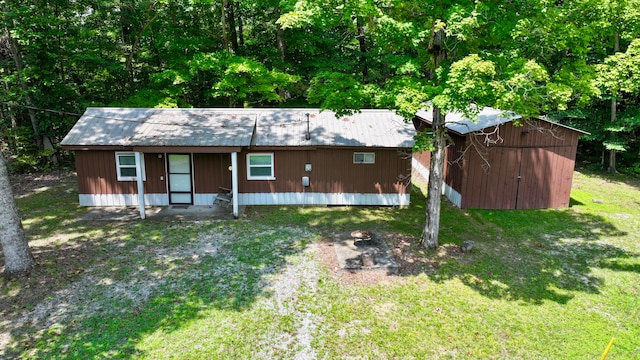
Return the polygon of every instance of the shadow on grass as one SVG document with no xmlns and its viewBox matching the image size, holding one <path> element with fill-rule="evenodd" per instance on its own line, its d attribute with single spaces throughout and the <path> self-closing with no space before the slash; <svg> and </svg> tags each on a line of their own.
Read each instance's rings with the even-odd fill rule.
<svg viewBox="0 0 640 360">
<path fill-rule="evenodd" d="M 627 175 L 622 173 L 617 173 L 613 174 L 606 171 L 599 171 L 591 169 L 584 167 L 578 167 L 574 170 L 588 177 L 595 177 L 604 181 L 615 183 L 624 184 L 628 186 L 633 187 L 640 190 L 640 177 Z"/>
<path fill-rule="evenodd" d="M 237 223 L 225 222 L 176 225 L 172 223 L 144 223 L 137 221 L 128 224 L 127 235 L 116 235 L 102 239 L 77 239 L 73 246 L 44 246 L 37 249 L 39 259 L 49 259 L 69 250 L 67 257 L 45 263 L 23 283 L 14 287 L 13 294 L 1 296 L 9 301 L 29 300 L 29 309 L 23 313 L 23 322 L 11 330 L 14 347 L 5 349 L 4 356 L 68 359 L 103 357 L 127 357 L 141 354 L 136 347 L 139 339 L 156 332 L 170 333 L 201 317 L 202 310 L 213 309 L 235 312 L 245 311 L 260 296 L 270 296 L 264 291 L 269 282 L 263 276 L 279 272 L 286 266 L 288 257 L 304 250 L 312 236 L 307 234 L 301 237 L 288 228 L 274 232 L 267 228 L 246 222 Z M 71 269 L 67 279 L 40 289 L 40 282 Z M 74 274 L 75 267 L 86 272 Z M 165 245 L 175 243 L 177 238 L 182 245 Z M 41 289 L 42 295 L 32 296 Z"/>
<path fill-rule="evenodd" d="M 640 265 L 623 262 L 625 258 L 632 263 L 640 261 L 640 255 L 600 241 L 604 238 L 625 237 L 627 233 L 618 229 L 602 216 L 578 212 L 569 209 L 555 210 L 529 210 L 507 211 L 471 210 L 466 212 L 443 203 L 443 219 L 449 219 L 441 223 L 440 243 L 448 249 L 449 255 L 438 258 L 437 252 L 418 249 L 413 251 L 423 251 L 427 263 L 436 264 L 436 270 L 400 262 L 400 269 L 407 269 L 401 276 L 413 276 L 423 273 L 438 284 L 456 278 L 485 297 L 536 304 L 546 301 L 566 303 L 573 298 L 575 292 L 599 293 L 605 281 L 593 272 L 593 268 L 605 268 L 622 271 L 640 272 Z M 474 240 L 476 244 L 471 254 L 463 254 L 458 247 L 463 240 Z M 458 229 L 452 234 L 447 228 Z"/>
<path fill-rule="evenodd" d="M 312 233 L 301 233 L 296 229 L 238 221 L 212 221 L 180 222 L 171 221 L 91 222 L 78 220 L 83 210 L 74 205 L 78 195 L 60 196 L 67 191 L 65 185 L 22 196 L 19 200 L 20 211 L 25 220 L 25 228 L 39 266 L 25 278 L 10 280 L 0 279 L 0 316 L 11 321 L 0 332 L 9 332 L 12 341 L 0 351 L 0 358 L 54 358 L 59 359 L 127 357 L 143 354 L 135 347 L 140 339 L 159 330 L 166 333 L 175 331 L 201 316 L 204 309 L 216 309 L 234 312 L 243 312 L 260 297 L 269 296 L 269 281 L 265 277 L 285 269 L 289 256 L 302 252 L 313 238 Z"/>
<path fill-rule="evenodd" d="M 639 255 L 601 241 L 605 238 L 625 237 L 627 233 L 617 228 L 603 216 L 568 209 L 552 210 L 506 210 L 500 211 L 478 210 L 463 211 L 443 199 L 441 211 L 440 238 L 441 248 L 437 251 L 427 251 L 419 245 L 419 238 L 425 219 L 425 198 L 419 188 L 413 188 L 411 206 L 402 209 L 373 207 L 321 208 L 306 208 L 286 207 L 254 210 L 256 216 L 270 223 L 291 224 L 308 224 L 329 233 L 358 230 L 369 230 L 398 233 L 403 235 L 387 238 L 388 245 L 409 256 L 396 256 L 400 276 L 416 276 L 424 273 L 435 282 L 442 283 L 451 279 L 460 279 L 463 283 L 486 297 L 537 304 L 547 301 L 565 303 L 573 298 L 575 292 L 599 293 L 604 280 L 593 273 L 593 269 L 598 267 L 624 271 L 636 271 L 638 266 L 619 262 L 620 258 L 640 262 Z M 462 254 L 458 246 L 465 240 L 473 240 L 477 243 L 471 254 Z"/>
</svg>

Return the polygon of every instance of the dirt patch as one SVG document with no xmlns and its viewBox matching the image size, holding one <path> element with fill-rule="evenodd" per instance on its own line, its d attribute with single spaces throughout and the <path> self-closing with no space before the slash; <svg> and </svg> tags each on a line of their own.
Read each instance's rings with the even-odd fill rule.
<svg viewBox="0 0 640 360">
<path fill-rule="evenodd" d="M 357 271 L 353 270 L 347 270 L 341 269 L 337 258 L 333 240 L 329 237 L 326 237 L 318 242 L 318 254 L 320 259 L 330 271 L 334 278 L 344 283 L 352 285 L 372 285 L 392 282 L 397 280 L 397 275 L 388 272 L 387 270 L 378 268 L 379 269 L 361 270 Z"/>
<path fill-rule="evenodd" d="M 331 272 L 335 278 L 344 283 L 364 286 L 389 283 L 401 281 L 406 277 L 422 274 L 430 275 L 438 272 L 440 266 L 453 260 L 465 263 L 471 260 L 472 255 L 464 254 L 458 245 L 446 244 L 440 246 L 435 250 L 424 249 L 419 243 L 419 239 L 411 236 L 394 233 L 383 233 L 382 236 L 388 245 L 397 265 L 393 272 L 386 269 L 350 270 L 342 269 L 336 256 L 335 243 L 331 237 L 325 237 L 318 244 L 318 253 L 321 260 Z"/>
<path fill-rule="evenodd" d="M 366 271 L 380 268 L 390 272 L 395 272 L 397 268 L 394 258 L 385 241 L 380 235 L 372 231 L 368 231 L 356 230 L 358 231 L 337 233 L 333 235 L 334 246 L 340 267 L 342 269 L 353 271 Z"/>
<path fill-rule="evenodd" d="M 0 276 L 0 334 L 0 348 L 3 348 L 8 339 L 6 329 L 20 317 L 28 313 L 34 305 L 40 302 L 51 294 L 78 280 L 82 275 L 88 262 L 96 261 L 100 256 L 97 252 L 98 248 L 91 246 L 81 246 L 63 235 L 59 236 L 55 235 L 45 239 L 30 238 L 30 247 L 38 265 L 30 273 L 18 278 L 8 279 Z M 54 191 L 62 196 L 75 191 L 77 184 L 75 173 L 68 171 L 58 171 L 47 174 L 29 174 L 11 175 L 10 178 L 15 198 L 18 199 L 45 191 Z M 4 272 L 4 254 L 0 248 L 0 273 Z"/>
<path fill-rule="evenodd" d="M 21 198 L 31 194 L 40 192 L 63 185 L 61 190 L 67 193 L 75 191 L 77 183 L 77 178 L 75 172 L 61 170 L 44 174 L 15 174 L 9 175 L 15 198 Z"/>
</svg>

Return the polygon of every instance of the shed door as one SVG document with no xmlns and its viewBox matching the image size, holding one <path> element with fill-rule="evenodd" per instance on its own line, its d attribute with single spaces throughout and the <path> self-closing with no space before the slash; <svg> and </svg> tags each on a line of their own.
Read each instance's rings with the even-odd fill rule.
<svg viewBox="0 0 640 360">
<path fill-rule="evenodd" d="M 552 163 L 550 158 L 552 153 L 543 148 L 525 148 L 518 151 L 522 151 L 518 184 L 518 189 L 516 205 L 516 209 L 533 209 L 546 208 L 554 205 L 550 200 L 553 194 L 554 188 L 560 186 L 556 183 L 561 180 L 554 177 L 555 171 L 551 167 Z"/>
<path fill-rule="evenodd" d="M 169 194 L 170 204 L 191 204 L 193 203 L 191 167 L 191 156 L 188 154 L 168 154 L 168 168 L 169 190 Z"/>
</svg>

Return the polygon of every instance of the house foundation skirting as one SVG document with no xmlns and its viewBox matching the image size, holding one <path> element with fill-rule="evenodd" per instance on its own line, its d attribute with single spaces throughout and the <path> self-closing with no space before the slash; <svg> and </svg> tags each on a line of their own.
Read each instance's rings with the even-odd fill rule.
<svg viewBox="0 0 640 360">
<path fill-rule="evenodd" d="M 104 206 L 139 206 L 138 194 L 79 194 L 79 202 L 80 206 L 95 206 L 99 207 Z M 144 199 L 145 205 L 152 206 L 169 206 L 169 199 L 167 194 L 145 194 Z"/>
<path fill-rule="evenodd" d="M 351 193 L 309 193 L 249 193 L 239 194 L 239 203 L 245 205 L 368 205 L 391 206 L 402 206 L 409 205 L 410 201 L 410 194 L 373 194 Z"/>
<path fill-rule="evenodd" d="M 370 194 L 348 193 L 247 193 L 238 195 L 238 204 L 243 205 L 369 205 L 392 206 L 404 206 L 410 204 L 410 194 Z M 79 200 L 80 206 L 98 207 L 117 206 L 139 206 L 137 194 L 79 194 Z M 144 201 L 147 206 L 169 206 L 169 199 L 167 194 L 144 194 Z M 201 206 L 212 205 L 217 194 L 194 194 L 194 205 Z"/>
<path fill-rule="evenodd" d="M 137 194 L 79 194 L 79 200 L 80 206 L 139 206 L 138 196 Z M 169 206 L 169 198 L 167 194 L 145 194 L 144 199 L 145 205 L 152 206 Z M 212 205 L 217 195 L 218 194 L 193 194 L 194 205 L 201 206 Z"/>
<path fill-rule="evenodd" d="M 460 208 L 462 202 L 462 198 L 461 194 L 443 181 L 443 188 L 442 192 L 449 200 L 451 202 L 455 205 Z M 418 173 L 426 179 L 429 179 L 430 170 L 423 165 L 418 161 L 416 159 L 412 159 L 412 169 Z"/>
</svg>

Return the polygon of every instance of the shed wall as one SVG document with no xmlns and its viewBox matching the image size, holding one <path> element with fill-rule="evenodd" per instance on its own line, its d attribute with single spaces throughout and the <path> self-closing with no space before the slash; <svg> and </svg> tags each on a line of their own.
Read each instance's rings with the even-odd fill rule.
<svg viewBox="0 0 640 360">
<path fill-rule="evenodd" d="M 431 153 L 428 151 L 423 151 L 421 152 L 417 152 L 413 153 L 413 158 L 421 165 L 425 168 L 428 169 L 430 168 L 430 161 Z"/>
<path fill-rule="evenodd" d="M 518 128 L 510 123 L 501 125 L 499 133 L 504 142 L 489 146 L 485 155 L 489 165 L 487 169 L 483 168 L 484 161 L 476 151 L 470 151 L 465 158 L 461 187 L 462 201 L 461 208 L 510 209 L 555 208 L 568 206 L 577 147 L 578 133 L 569 129 L 558 127 L 548 123 L 534 120 Z"/>
<path fill-rule="evenodd" d="M 457 192 L 461 192 L 464 173 L 464 163 L 466 159 L 463 158 L 465 146 L 466 148 L 466 137 L 454 134 L 450 134 L 451 142 L 446 151 L 446 158 L 444 172 L 444 182 Z"/>
</svg>

